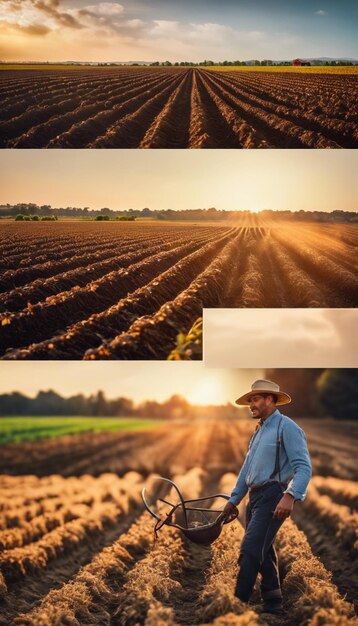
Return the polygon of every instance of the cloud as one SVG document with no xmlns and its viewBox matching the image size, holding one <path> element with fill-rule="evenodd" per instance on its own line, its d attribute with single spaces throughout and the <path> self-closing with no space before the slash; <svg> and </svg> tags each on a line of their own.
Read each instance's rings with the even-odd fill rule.
<svg viewBox="0 0 358 626">
<path fill-rule="evenodd" d="M 28 34 L 26 35 L 41 36 L 45 35 L 51 31 L 50 27 L 45 26 L 45 25 L 33 23 L 35 24 L 25 25 L 23 26 L 19 24 L 13 24 L 9 25 L 9 30 L 13 32 L 15 31 L 21 33 Z"/>
<path fill-rule="evenodd" d="M 93 15 L 106 16 L 117 16 L 122 14 L 125 8 L 121 5 L 113 2 L 101 2 L 97 5 L 89 5 L 85 9 Z M 81 12 L 79 9 L 79 13 Z"/>
<path fill-rule="evenodd" d="M 34 35 L 42 35 L 54 30 L 62 28 L 77 29 L 81 29 L 83 25 L 68 11 L 62 11 L 59 7 L 59 0 L 0 0 L 0 25 L 4 27 L 8 26 L 17 31 Z"/>
<path fill-rule="evenodd" d="M 135 29 L 140 29 L 142 25 L 141 20 L 123 20 L 124 6 L 116 2 L 101 2 L 95 5 L 90 4 L 82 8 L 74 8 L 61 9 L 59 0 L 0 0 L 0 25 L 11 25 L 18 29 L 27 29 L 31 34 L 31 29 L 40 23 L 47 32 L 63 29 L 86 29 L 95 34 L 98 29 L 114 33 L 127 28 L 131 33 Z"/>
<path fill-rule="evenodd" d="M 322 16 L 327 14 L 327 12 L 323 10 L 318 10 L 315 12 L 315 16 L 316 15 Z"/>
<path fill-rule="evenodd" d="M 160 41 L 163 48 L 170 45 L 171 50 L 187 46 L 188 52 L 193 53 L 193 49 L 200 47 L 226 46 L 230 42 L 236 45 L 241 41 L 257 42 L 263 39 L 264 33 L 255 30 L 244 32 L 235 31 L 232 27 L 213 22 L 189 23 L 173 20 L 156 20 L 144 21 L 140 19 L 128 19 L 124 6 L 117 2 L 100 2 L 96 4 L 89 4 L 79 8 L 74 5 L 62 10 L 59 0 L 0 0 L 0 24 L 12 25 L 15 29 L 34 34 L 42 34 L 52 31 L 57 32 L 61 29 L 82 30 L 91 34 L 115 38 L 119 36 L 128 41 L 136 41 L 141 40 L 147 45 L 155 41 Z M 42 24 L 42 31 L 38 26 Z"/>
<path fill-rule="evenodd" d="M 288 310 L 252 309 L 239 310 L 206 310 L 204 317 L 204 356 L 206 365 L 218 367 L 249 367 L 290 367 L 353 367 L 357 366 L 358 340 L 355 331 L 358 320 L 358 310 L 336 309 L 332 310 L 316 309 L 292 309 Z"/>
<path fill-rule="evenodd" d="M 235 58 L 260 58 L 263 54 L 268 58 L 272 57 L 267 50 L 272 44 L 272 37 L 266 32 L 255 29 L 242 30 L 216 22 L 188 22 L 176 20 L 150 19 L 143 20 L 143 13 L 136 17 L 132 8 L 127 11 L 125 4 L 116 1 L 95 3 L 94 0 L 88 0 L 88 4 L 79 4 L 78 0 L 59 0 L 0 0 L 0 32 L 7 35 L 10 49 L 17 44 L 19 58 L 29 57 L 30 48 L 24 38 L 16 40 L 16 33 L 32 35 L 34 40 L 31 49 L 31 58 L 58 60 L 62 58 L 64 49 L 67 55 L 78 60 L 116 60 L 121 57 L 127 58 L 133 54 L 137 58 L 150 60 L 167 58 L 173 60 L 184 59 L 196 61 L 205 58 L 213 58 L 219 60 Z M 292 36 L 286 33 L 275 33 L 274 40 L 278 46 L 293 46 Z M 46 35 L 46 42 L 40 47 L 39 35 Z"/>
</svg>

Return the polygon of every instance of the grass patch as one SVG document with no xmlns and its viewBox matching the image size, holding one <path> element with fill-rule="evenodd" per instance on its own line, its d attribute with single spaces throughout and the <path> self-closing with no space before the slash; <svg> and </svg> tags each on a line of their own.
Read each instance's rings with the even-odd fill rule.
<svg viewBox="0 0 358 626">
<path fill-rule="evenodd" d="M 60 437 L 58 436 L 77 434 L 89 432 L 101 432 L 134 431 L 154 428 L 160 425 L 161 421 L 145 418 L 117 417 L 86 417 L 72 416 L 66 417 L 62 416 L 58 417 L 21 417 L 14 416 L 10 417 L 0 417 L 0 444 L 19 443 L 23 441 L 34 441 L 38 439 Z"/>
</svg>

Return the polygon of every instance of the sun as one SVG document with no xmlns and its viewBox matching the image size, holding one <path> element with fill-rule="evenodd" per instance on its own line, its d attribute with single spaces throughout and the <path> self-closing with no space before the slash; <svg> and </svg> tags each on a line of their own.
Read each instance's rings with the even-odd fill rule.
<svg viewBox="0 0 358 626">
<path fill-rule="evenodd" d="M 220 404 L 223 391 L 221 382 L 217 376 L 213 375 L 208 375 L 203 379 L 194 387 L 187 394 L 188 399 L 191 404 L 198 405 Z"/>
</svg>

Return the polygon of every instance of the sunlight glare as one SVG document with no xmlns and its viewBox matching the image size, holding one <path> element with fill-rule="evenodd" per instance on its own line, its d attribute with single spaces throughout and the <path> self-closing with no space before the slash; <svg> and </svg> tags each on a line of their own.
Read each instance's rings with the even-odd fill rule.
<svg viewBox="0 0 358 626">
<path fill-rule="evenodd" d="M 201 380 L 199 380 L 197 385 L 187 393 L 187 399 L 191 404 L 200 405 L 220 404 L 223 394 L 221 379 L 216 375 L 211 374 L 206 376 Z"/>
</svg>

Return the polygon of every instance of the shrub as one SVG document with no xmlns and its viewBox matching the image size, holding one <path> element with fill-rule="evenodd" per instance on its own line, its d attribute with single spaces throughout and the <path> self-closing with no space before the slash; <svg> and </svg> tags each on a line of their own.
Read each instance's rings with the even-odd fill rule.
<svg viewBox="0 0 358 626">
<path fill-rule="evenodd" d="M 331 369 L 325 371 L 318 380 L 318 397 L 320 402 L 330 415 L 336 419 L 357 419 L 358 399 L 358 395 L 357 391 L 358 385 L 358 369 Z"/>
</svg>

